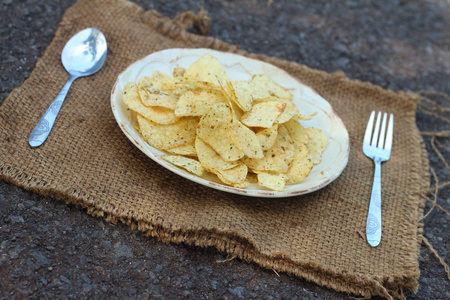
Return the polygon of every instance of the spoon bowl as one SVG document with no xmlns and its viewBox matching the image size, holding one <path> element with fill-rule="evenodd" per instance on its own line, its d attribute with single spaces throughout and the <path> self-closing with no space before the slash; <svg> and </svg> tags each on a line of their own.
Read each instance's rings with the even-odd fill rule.
<svg viewBox="0 0 450 300">
<path fill-rule="evenodd" d="M 100 30 L 93 28 L 87 28 L 77 34 L 68 41 L 63 50 L 61 56 L 61 60 L 64 67 L 68 73 L 78 74 L 80 76 L 78 77 L 91 75 L 98 71 L 102 66 L 106 58 L 107 48 L 106 38 Z"/>
<path fill-rule="evenodd" d="M 101 31 L 95 28 L 86 28 L 75 35 L 68 41 L 63 50 L 61 56 L 62 65 L 70 75 L 66 83 L 31 133 L 29 143 L 31 147 L 38 147 L 46 140 L 54 124 L 61 107 L 71 85 L 76 78 L 92 75 L 101 69 L 106 59 L 107 53 L 107 45 L 105 36 Z"/>
</svg>

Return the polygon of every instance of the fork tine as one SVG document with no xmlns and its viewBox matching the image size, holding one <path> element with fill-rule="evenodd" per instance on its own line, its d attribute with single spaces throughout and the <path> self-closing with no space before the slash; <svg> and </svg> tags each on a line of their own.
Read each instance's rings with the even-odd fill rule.
<svg viewBox="0 0 450 300">
<path fill-rule="evenodd" d="M 384 113 L 381 127 L 380 134 L 378 142 L 378 148 L 381 148 L 381 150 L 384 146 L 384 142 L 386 134 L 386 129 L 387 117 L 387 113 Z"/>
<path fill-rule="evenodd" d="M 381 112 L 378 112 L 378 113 L 374 130 L 372 138 L 371 146 L 376 146 L 377 144 L 379 131 L 380 127 L 381 117 Z"/>
<path fill-rule="evenodd" d="M 364 144 L 368 145 L 370 144 L 370 140 L 372 135 L 374 119 L 375 115 L 375 111 L 372 111 L 368 122 L 367 125 L 364 137 L 364 141 L 363 142 Z"/>
<path fill-rule="evenodd" d="M 392 148 L 393 135 L 394 117 L 392 114 L 390 114 L 388 126 L 387 131 L 386 140 L 385 149 L 390 151 Z"/>
</svg>

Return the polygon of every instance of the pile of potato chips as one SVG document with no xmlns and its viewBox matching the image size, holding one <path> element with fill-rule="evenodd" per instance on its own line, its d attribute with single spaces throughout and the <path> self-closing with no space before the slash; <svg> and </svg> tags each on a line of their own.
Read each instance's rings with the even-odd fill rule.
<svg viewBox="0 0 450 300">
<path fill-rule="evenodd" d="M 322 154 L 329 142 L 322 130 L 313 127 L 305 128 L 297 121 L 309 121 L 314 115 L 303 115 L 294 103 L 292 94 L 265 75 L 255 75 L 251 80 L 245 81 L 230 80 L 225 71 L 216 58 L 206 53 L 187 69 L 176 68 L 171 76 L 158 71 L 154 72 L 152 77 L 142 77 L 139 83 L 129 82 L 123 90 L 123 99 L 128 108 L 137 114 L 138 129 L 144 140 L 152 146 L 169 154 L 161 156 L 165 160 L 198 176 L 202 176 L 205 171 L 215 174 L 225 184 L 239 188 L 245 188 L 251 183 L 256 183 L 271 190 L 282 191 L 286 184 L 295 184 L 305 179 L 311 171 L 314 165 L 320 163 Z"/>
</svg>

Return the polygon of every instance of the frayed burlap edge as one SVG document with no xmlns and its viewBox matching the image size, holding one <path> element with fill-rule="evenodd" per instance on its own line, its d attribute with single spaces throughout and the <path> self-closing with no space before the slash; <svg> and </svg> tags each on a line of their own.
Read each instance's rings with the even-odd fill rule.
<svg viewBox="0 0 450 300">
<path fill-rule="evenodd" d="M 418 286 L 417 280 L 418 276 L 414 270 L 402 277 L 390 278 L 364 278 L 360 276 L 334 273 L 323 269 L 317 265 L 300 265 L 284 257 L 264 256 L 249 242 L 237 236 L 210 230 L 180 230 L 172 227 L 157 217 L 152 220 L 143 220 L 138 217 L 129 216 L 111 206 L 104 205 L 100 207 L 95 206 L 96 200 L 77 188 L 67 189 L 67 186 L 48 188 L 46 182 L 39 182 L 13 166 L 0 163 L 0 178 L 43 196 L 49 196 L 68 204 L 72 204 L 84 209 L 92 216 L 102 218 L 111 223 L 115 224 L 119 222 L 130 226 L 132 230 L 139 230 L 147 236 L 156 238 L 164 243 L 184 243 L 192 246 L 205 247 L 211 247 L 237 258 L 257 264 L 267 269 L 294 275 L 328 288 L 341 292 L 349 293 L 369 298 L 373 296 L 380 296 L 390 299 L 405 299 L 405 293 L 417 292 Z M 418 236 L 422 237 L 422 223 L 418 223 Z M 417 244 L 417 251 L 420 251 L 421 237 Z M 423 211 L 422 204 L 417 210 Z"/>
</svg>

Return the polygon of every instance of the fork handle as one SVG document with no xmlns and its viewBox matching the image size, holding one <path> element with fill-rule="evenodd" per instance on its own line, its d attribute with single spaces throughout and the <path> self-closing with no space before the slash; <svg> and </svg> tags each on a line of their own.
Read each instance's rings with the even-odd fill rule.
<svg viewBox="0 0 450 300">
<path fill-rule="evenodd" d="M 373 247 L 375 247 L 379 245 L 381 238 L 382 227 L 381 218 L 381 160 L 377 159 L 374 159 L 375 167 L 373 184 L 368 213 L 366 225 L 366 238 L 368 243 Z"/>
</svg>

